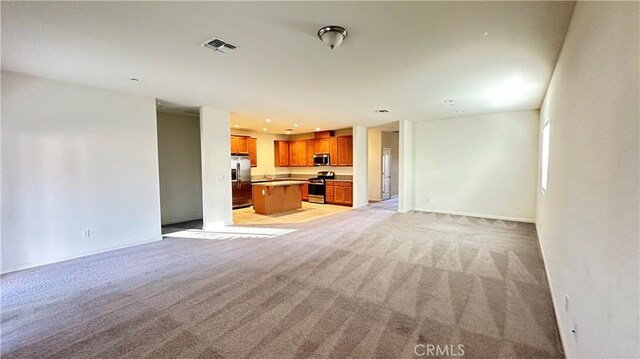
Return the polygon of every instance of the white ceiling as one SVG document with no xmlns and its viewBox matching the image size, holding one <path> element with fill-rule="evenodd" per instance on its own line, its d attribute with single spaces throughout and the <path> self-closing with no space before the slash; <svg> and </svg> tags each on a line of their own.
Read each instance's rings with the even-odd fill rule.
<svg viewBox="0 0 640 359">
<path fill-rule="evenodd" d="M 294 123 L 299 123 L 298 132 L 345 127 L 355 124 L 373 126 L 399 119 L 422 120 L 496 112 L 539 108 L 569 23 L 573 7 L 571 2 L 180 2 L 2 2 L 2 69 L 58 80 L 156 97 L 167 106 L 188 107 L 208 106 L 233 112 L 232 123 L 258 130 L 265 126 L 265 118 L 272 118 L 268 131 L 281 133 Z M 333 52 L 316 37 L 318 28 L 330 24 L 342 25 L 350 32 L 344 43 Z M 214 35 L 239 46 L 233 54 L 223 56 L 199 45 Z M 374 109 L 389 108 L 390 114 L 375 114 Z M 442 102 L 448 99 L 454 100 L 455 107 Z M 138 77 L 140 82 L 129 81 L 129 77 Z"/>
</svg>

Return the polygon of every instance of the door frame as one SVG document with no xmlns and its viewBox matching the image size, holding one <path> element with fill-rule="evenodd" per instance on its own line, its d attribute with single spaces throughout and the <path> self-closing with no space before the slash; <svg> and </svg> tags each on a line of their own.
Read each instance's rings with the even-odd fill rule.
<svg viewBox="0 0 640 359">
<path fill-rule="evenodd" d="M 390 191 L 391 173 L 391 161 L 392 157 L 391 148 L 387 147 L 383 147 L 381 153 L 381 198 L 383 201 L 391 198 Z M 384 191 L 385 185 L 385 164 L 384 157 L 386 153 L 388 153 L 389 159 L 387 165 L 386 172 L 388 182 L 387 185 L 387 190 L 386 195 Z"/>
</svg>

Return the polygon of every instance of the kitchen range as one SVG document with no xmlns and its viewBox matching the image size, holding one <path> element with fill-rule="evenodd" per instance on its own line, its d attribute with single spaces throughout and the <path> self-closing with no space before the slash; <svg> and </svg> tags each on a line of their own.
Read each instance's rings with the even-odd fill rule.
<svg viewBox="0 0 640 359">
<path fill-rule="evenodd" d="M 326 180 L 331 180 L 335 178 L 335 172 L 331 171 L 321 171 L 317 173 L 317 177 L 309 178 L 308 193 L 308 201 L 312 203 L 319 203 L 323 204 L 326 203 Z"/>
</svg>

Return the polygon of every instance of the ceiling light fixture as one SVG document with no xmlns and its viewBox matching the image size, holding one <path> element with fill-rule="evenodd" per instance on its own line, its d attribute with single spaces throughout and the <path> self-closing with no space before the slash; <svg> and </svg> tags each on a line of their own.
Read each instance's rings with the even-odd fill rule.
<svg viewBox="0 0 640 359">
<path fill-rule="evenodd" d="M 291 134 L 293 130 L 291 129 L 286 129 L 285 131 L 287 135 Z"/>
<path fill-rule="evenodd" d="M 489 32 L 485 32 L 484 31 L 483 36 L 488 36 L 489 34 Z"/>
<path fill-rule="evenodd" d="M 379 113 L 387 113 L 391 112 L 387 109 L 377 109 L 379 110 L 375 110 L 374 112 Z"/>
<path fill-rule="evenodd" d="M 263 128 L 263 131 L 266 132 L 269 130 L 267 128 Z"/>
<path fill-rule="evenodd" d="M 292 125 L 295 127 L 298 127 L 299 125 L 297 123 Z"/>
<path fill-rule="evenodd" d="M 269 123 L 272 121 L 270 118 L 267 118 L 265 121 Z"/>
<path fill-rule="evenodd" d="M 464 111 L 462 110 L 457 110 L 456 113 L 464 113 Z"/>
<path fill-rule="evenodd" d="M 132 78 L 134 77 L 130 78 L 130 81 L 138 82 L 141 81 L 137 78 Z"/>
<path fill-rule="evenodd" d="M 454 102 L 451 100 L 445 100 L 442 102 L 450 104 Z"/>
<path fill-rule="evenodd" d="M 235 124 L 234 127 L 238 128 L 241 126 L 239 124 Z"/>
<path fill-rule="evenodd" d="M 335 25 L 330 25 L 320 28 L 317 34 L 321 41 L 326 43 L 330 46 L 331 50 L 340 45 L 347 36 L 347 32 L 345 28 Z"/>
<path fill-rule="evenodd" d="M 322 130 L 318 127 L 314 129 L 316 130 L 314 131 L 318 131 Z"/>
</svg>

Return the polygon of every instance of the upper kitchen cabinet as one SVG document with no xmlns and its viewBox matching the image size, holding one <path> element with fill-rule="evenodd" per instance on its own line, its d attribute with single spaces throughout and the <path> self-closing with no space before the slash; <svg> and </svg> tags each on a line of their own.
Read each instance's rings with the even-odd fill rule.
<svg viewBox="0 0 640 359">
<path fill-rule="evenodd" d="M 310 167 L 314 166 L 315 143 L 315 140 L 311 139 L 305 141 L 306 143 L 306 166 Z"/>
<path fill-rule="evenodd" d="M 307 147 L 306 140 L 298 140 L 300 141 L 295 141 L 297 149 L 297 164 L 299 167 L 303 167 L 307 166 Z"/>
<path fill-rule="evenodd" d="M 249 154 L 249 137 L 241 136 L 231 136 L 231 154 Z"/>
<path fill-rule="evenodd" d="M 280 141 L 276 140 L 274 143 L 274 150 L 275 154 L 274 158 L 275 166 L 278 167 L 289 167 L 289 141 Z"/>
<path fill-rule="evenodd" d="M 337 164 L 339 166 L 353 166 L 353 136 L 343 136 L 341 137 L 337 137 L 337 153 L 338 157 Z"/>
<path fill-rule="evenodd" d="M 296 140 L 291 142 L 288 142 L 289 146 L 289 166 L 293 167 L 297 167 L 298 165 L 298 149 Z"/>
<path fill-rule="evenodd" d="M 331 166 L 337 166 L 339 165 L 338 158 L 338 152 L 339 154 L 338 145 L 338 138 L 336 137 L 331 137 L 330 140 L 329 147 L 330 147 L 328 152 L 330 156 L 330 162 Z"/>
<path fill-rule="evenodd" d="M 257 139 L 255 138 L 249 138 L 248 142 L 250 162 L 251 167 L 257 167 Z"/>
</svg>

